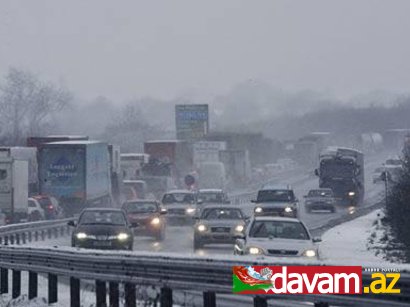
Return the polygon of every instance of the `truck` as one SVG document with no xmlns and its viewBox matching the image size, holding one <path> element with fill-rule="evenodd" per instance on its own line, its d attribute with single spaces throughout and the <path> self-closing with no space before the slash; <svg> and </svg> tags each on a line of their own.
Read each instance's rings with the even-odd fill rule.
<svg viewBox="0 0 410 307">
<path fill-rule="evenodd" d="M 0 209 L 6 217 L 6 223 L 14 223 L 27 221 L 28 209 L 28 162 L 23 160 L 18 160 L 11 157 L 0 157 Z"/>
<path fill-rule="evenodd" d="M 251 173 L 251 169 L 248 150 L 224 150 L 219 152 L 219 159 L 225 166 L 228 184 L 229 184 L 230 188 L 240 188 L 245 187 L 248 183 Z"/>
<path fill-rule="evenodd" d="M 0 147 L 0 157 L 11 157 L 18 160 L 23 160 L 28 162 L 28 189 L 29 195 L 33 195 L 38 193 L 38 173 L 37 152 L 37 148 L 29 147 Z"/>
<path fill-rule="evenodd" d="M 113 201 L 119 206 L 122 204 L 121 196 L 121 192 L 123 180 L 123 175 L 121 169 L 120 154 L 121 156 L 120 150 L 120 146 L 109 144 L 108 146 L 109 158 L 111 189 L 111 193 Z"/>
<path fill-rule="evenodd" d="M 28 137 L 26 141 L 26 146 L 29 147 L 38 147 L 43 144 L 52 142 L 69 141 L 80 141 L 89 140 L 89 136 L 75 135 L 51 135 L 47 136 L 42 136 Z"/>
<path fill-rule="evenodd" d="M 133 180 L 137 178 L 140 174 L 142 169 L 145 164 L 148 164 L 149 160 L 149 155 L 144 153 L 121 153 L 120 157 L 120 161 L 121 169 L 124 181 L 125 180 Z"/>
<path fill-rule="evenodd" d="M 53 196 L 59 200 L 61 206 L 64 211 L 66 216 L 72 216 L 79 213 L 83 209 L 87 207 L 102 206 L 108 207 L 112 205 L 111 201 L 111 189 L 108 144 L 103 142 L 95 141 L 65 141 L 42 144 L 39 149 L 39 185 L 41 194 Z"/>
<path fill-rule="evenodd" d="M 226 178 L 225 167 L 222 162 L 203 162 L 199 164 L 198 176 L 199 174 L 199 182 L 198 184 L 200 189 L 219 189 L 226 190 Z"/>
<path fill-rule="evenodd" d="M 183 186 L 183 179 L 185 176 L 193 171 L 193 156 L 192 145 L 186 141 L 174 140 L 161 140 L 157 141 L 149 141 L 144 143 L 144 152 L 150 156 L 150 163 L 156 163 L 169 164 L 171 173 L 170 175 L 177 184 L 181 187 Z"/>
<path fill-rule="evenodd" d="M 319 188 L 331 188 L 337 202 L 343 205 L 357 206 L 361 204 L 363 200 L 365 191 L 364 176 L 364 157 L 363 153 L 355 149 L 339 147 L 329 147 L 320 154 L 319 159 L 319 168 L 315 170 L 315 174 L 319 177 Z"/>
<path fill-rule="evenodd" d="M 198 167 L 200 163 L 207 162 L 219 162 L 219 151 L 227 149 L 226 142 L 222 141 L 201 141 L 193 143 L 193 161 L 195 166 Z"/>
</svg>

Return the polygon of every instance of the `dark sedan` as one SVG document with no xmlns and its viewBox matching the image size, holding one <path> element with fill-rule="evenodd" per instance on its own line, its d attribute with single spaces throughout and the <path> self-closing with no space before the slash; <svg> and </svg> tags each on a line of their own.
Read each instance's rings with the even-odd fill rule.
<svg viewBox="0 0 410 307">
<path fill-rule="evenodd" d="M 76 227 L 72 235 L 72 246 L 75 247 L 101 249 L 108 249 L 133 250 L 133 234 L 131 226 L 128 222 L 124 211 L 119 209 L 92 208 L 83 210 L 79 218 L 78 223 L 71 221 L 68 225 Z"/>
<path fill-rule="evenodd" d="M 166 210 L 161 208 L 159 202 L 152 200 L 137 200 L 133 201 L 129 201 L 125 202 L 122 208 L 126 213 L 129 222 L 134 228 L 134 235 L 146 235 L 150 236 L 155 237 L 156 240 L 160 241 L 164 240 L 165 236 L 166 219 L 164 217 Z"/>
</svg>

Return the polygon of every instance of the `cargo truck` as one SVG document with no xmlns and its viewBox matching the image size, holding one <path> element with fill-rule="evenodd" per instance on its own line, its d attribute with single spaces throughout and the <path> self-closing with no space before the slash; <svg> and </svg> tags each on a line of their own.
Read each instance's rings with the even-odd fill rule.
<svg viewBox="0 0 410 307">
<path fill-rule="evenodd" d="M 247 150 L 223 150 L 219 152 L 219 160 L 224 164 L 228 181 L 230 186 L 229 188 L 241 188 L 246 186 L 250 178 L 251 170 L 250 162 L 249 158 L 249 154 Z"/>
<path fill-rule="evenodd" d="M 108 144 L 103 142 L 95 141 L 65 141 L 61 142 L 48 143 L 41 145 L 39 151 L 39 171 L 40 193 L 56 197 L 60 203 L 67 217 L 78 213 L 86 207 L 103 206 L 111 206 L 110 164 L 109 159 Z"/>
<path fill-rule="evenodd" d="M 329 147 L 320 154 L 319 161 L 319 168 L 315 170 L 315 174 L 319 176 L 319 188 L 331 188 L 339 204 L 356 206 L 361 204 L 363 200 L 365 191 L 364 184 L 364 155 L 359 151 L 349 148 L 333 147 Z"/>
<path fill-rule="evenodd" d="M 38 173 L 37 152 L 37 148 L 29 147 L 0 147 L 0 157 L 9 157 L 13 158 L 17 160 L 23 160 L 28 162 L 28 189 L 29 195 L 33 195 L 38 193 Z"/>
<path fill-rule="evenodd" d="M 6 223 L 14 223 L 27 221 L 28 205 L 28 162 L 23 160 L 18 160 L 11 157 L 0 157 L 0 209 L 6 216 Z"/>
<path fill-rule="evenodd" d="M 149 141 L 144 143 L 144 152 L 150 156 L 150 163 L 155 161 L 161 164 L 169 164 L 170 166 L 171 174 L 170 174 L 174 181 L 181 187 L 183 187 L 183 179 L 185 176 L 193 171 L 193 156 L 192 145 L 184 141 L 174 140 L 165 140 L 161 141 Z"/>
</svg>

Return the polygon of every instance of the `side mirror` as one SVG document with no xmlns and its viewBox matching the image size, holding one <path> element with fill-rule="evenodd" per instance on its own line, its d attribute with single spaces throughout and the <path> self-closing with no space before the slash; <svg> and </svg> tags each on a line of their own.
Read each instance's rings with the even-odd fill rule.
<svg viewBox="0 0 410 307">
<path fill-rule="evenodd" d="M 312 240 L 313 243 L 317 243 L 322 242 L 322 239 L 319 237 L 314 237 Z"/>
<path fill-rule="evenodd" d="M 244 240 L 245 239 L 245 235 L 243 234 L 236 234 L 234 237 L 234 239 L 239 240 Z"/>
<path fill-rule="evenodd" d="M 76 227 L 76 222 L 72 220 L 70 221 L 69 222 L 68 220 L 67 225 L 72 227 Z"/>
<path fill-rule="evenodd" d="M 256 203 L 257 202 L 254 198 L 253 200 L 252 198 L 251 203 Z"/>
<path fill-rule="evenodd" d="M 167 214 L 167 209 L 163 208 L 160 210 L 160 214 L 162 215 Z"/>
<path fill-rule="evenodd" d="M 203 200 L 202 199 L 198 199 L 197 202 L 197 204 L 203 204 Z"/>
<path fill-rule="evenodd" d="M 316 170 L 315 168 L 314 173 L 316 176 L 319 176 L 319 172 L 317 168 Z"/>
</svg>

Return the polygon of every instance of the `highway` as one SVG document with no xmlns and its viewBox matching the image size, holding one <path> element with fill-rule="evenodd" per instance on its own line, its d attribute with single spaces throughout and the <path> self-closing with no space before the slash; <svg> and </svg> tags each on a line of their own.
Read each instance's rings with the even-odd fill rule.
<svg viewBox="0 0 410 307">
<path fill-rule="evenodd" d="M 314 229 L 325 225 L 335 218 L 339 218 L 348 215 L 356 209 L 353 208 L 338 206 L 336 213 L 320 212 L 306 213 L 303 207 L 303 197 L 309 189 L 318 187 L 318 178 L 306 171 L 296 175 L 293 171 L 291 175 L 282 174 L 279 178 L 273 178 L 271 182 L 284 183 L 292 185 L 296 194 L 300 201 L 300 218 L 306 224 L 309 229 Z M 193 226 L 168 226 L 166 233 L 166 239 L 162 242 L 156 242 L 153 238 L 147 237 L 136 237 L 134 243 L 134 250 L 139 251 L 166 252 L 176 252 L 188 254 L 193 253 Z M 366 173 L 365 187 L 366 191 L 365 200 L 362 206 L 370 206 L 379 201 L 383 194 L 383 184 L 372 184 L 371 175 L 374 169 L 384 161 L 386 155 L 379 155 L 368 159 L 365 164 L 365 175 Z M 232 254 L 233 250 L 232 245 L 208 245 L 201 249 L 195 252 L 200 255 L 219 254 Z M 40 243 L 49 246 L 70 246 L 70 238 L 67 237 L 56 240 L 50 240 Z M 252 202 L 240 205 L 246 213 L 250 215 L 253 210 L 254 205 Z"/>
</svg>

